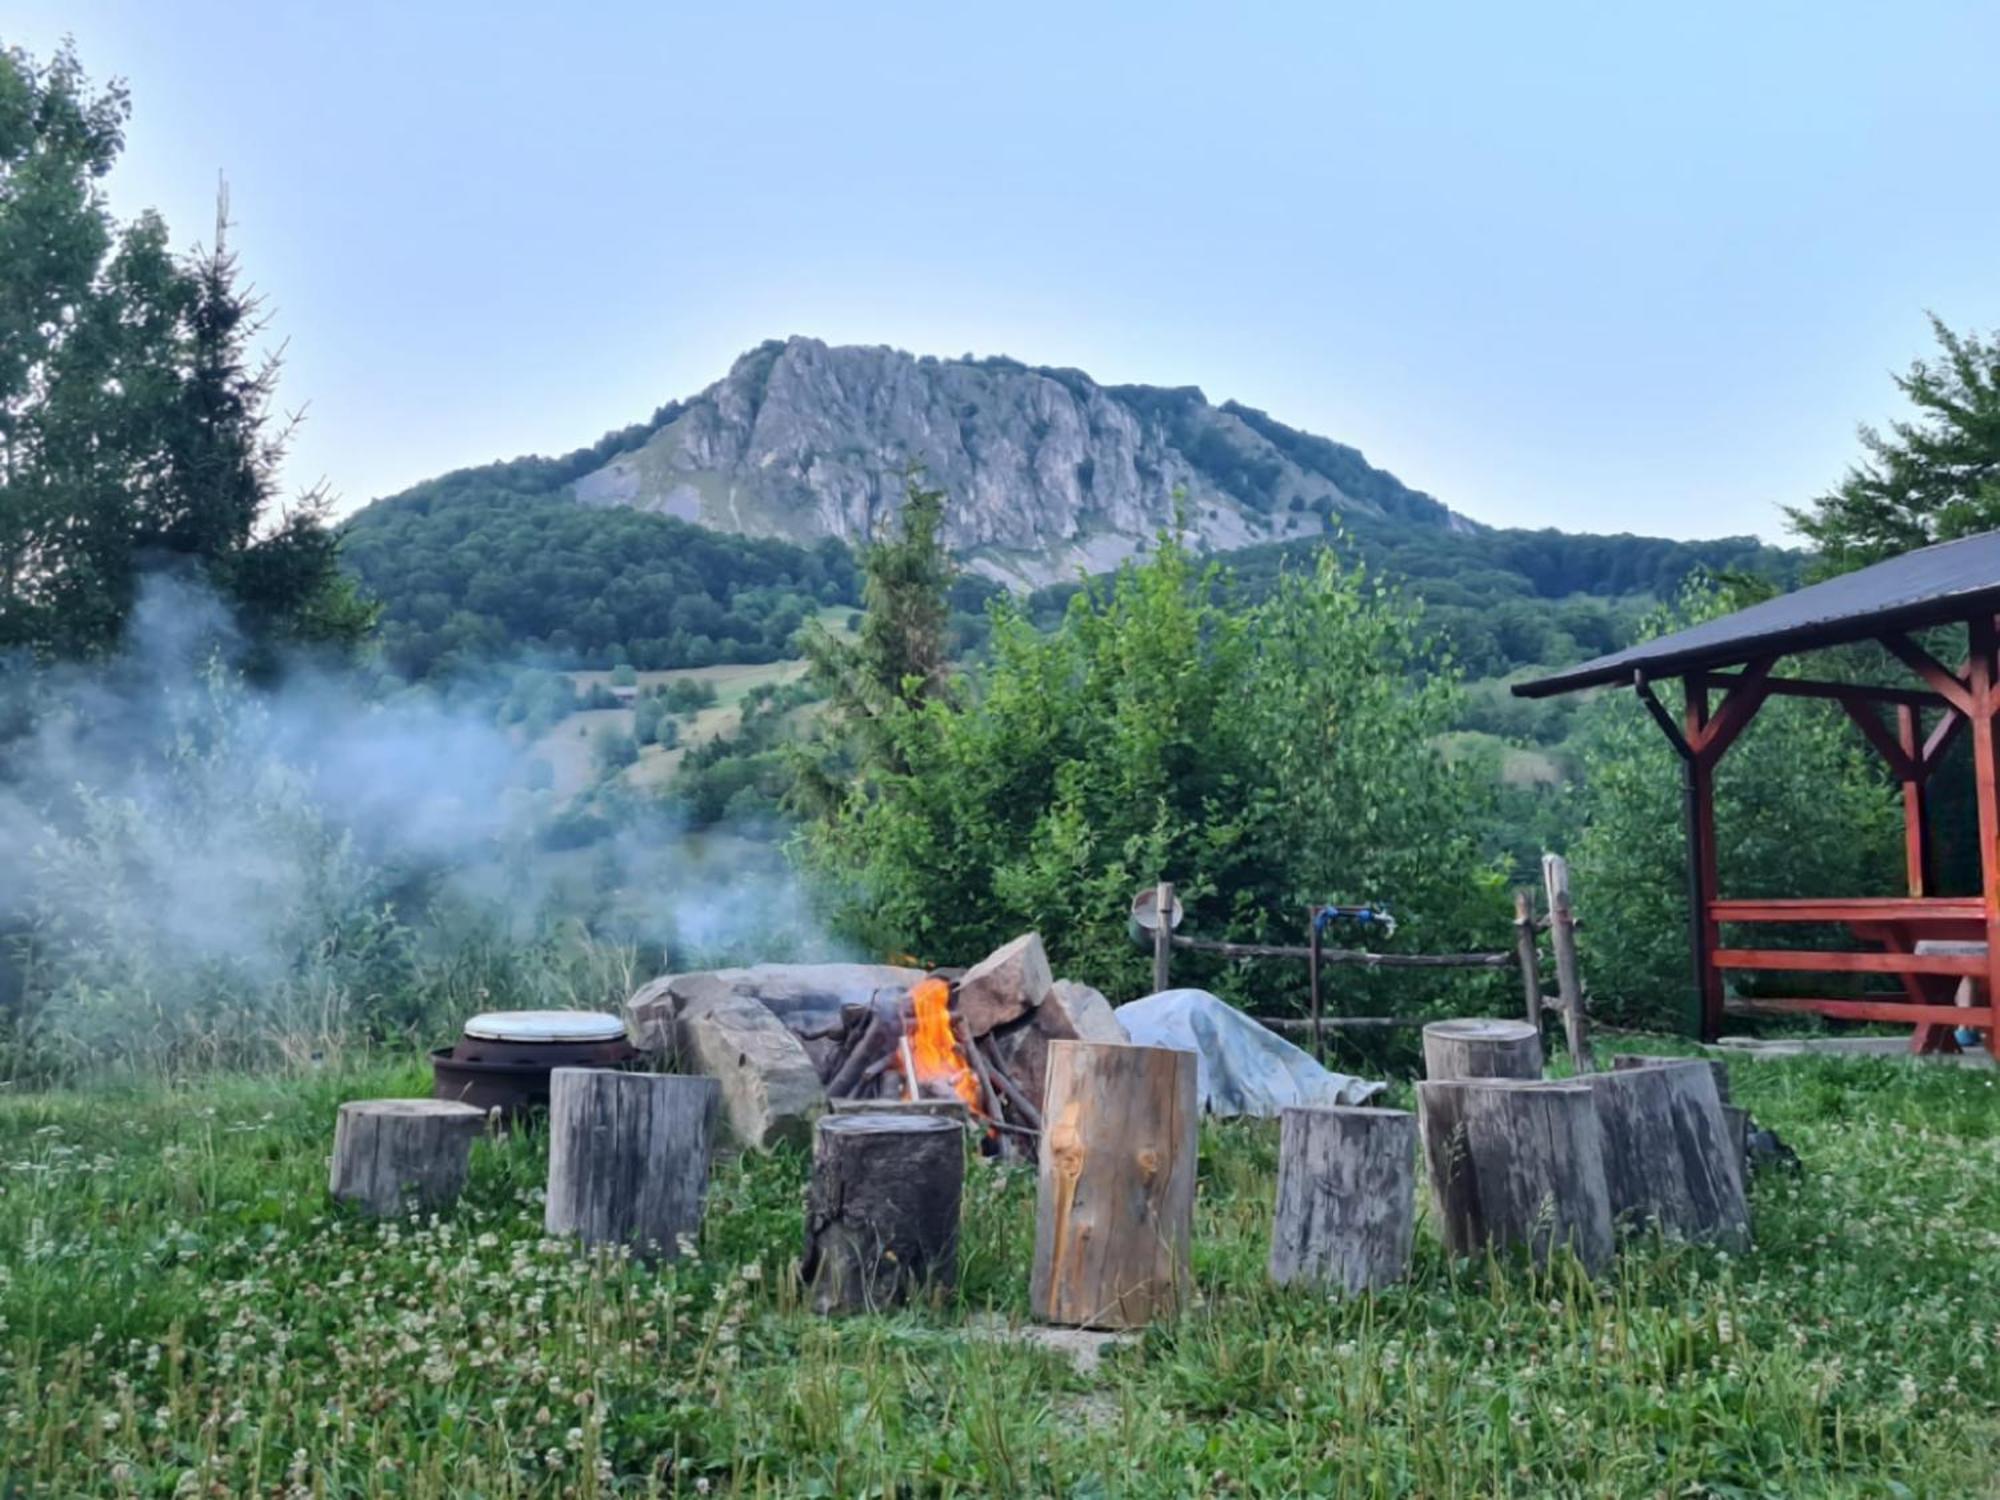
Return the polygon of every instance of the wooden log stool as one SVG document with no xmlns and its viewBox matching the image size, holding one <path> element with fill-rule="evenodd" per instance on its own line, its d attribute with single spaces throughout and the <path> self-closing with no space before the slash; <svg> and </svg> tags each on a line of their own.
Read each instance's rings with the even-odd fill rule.
<svg viewBox="0 0 2000 1500">
<path fill-rule="evenodd" d="M 1713 1075 L 1731 1148 L 1732 1158 L 1739 1163 L 1747 1195 L 1749 1182 L 1748 1138 L 1752 1118 L 1748 1110 L 1733 1103 L 1727 1062 L 1711 1058 L 1705 1060 Z M 1617 1054 L 1612 1059 L 1613 1070 L 1660 1066 L 1680 1063 L 1688 1059 L 1628 1054 Z"/>
<path fill-rule="evenodd" d="M 1045 1322 L 1108 1329 L 1135 1327 L 1178 1312 L 1187 1294 L 1199 1123 L 1196 1054 L 1162 1048 L 1056 1040 L 1050 1043 L 1044 1131 L 1040 1142 L 1035 1253 L 1031 1286 L 1032 1314 Z"/>
<path fill-rule="evenodd" d="M 485 1130 L 486 1112 L 468 1104 L 430 1099 L 383 1099 L 348 1102 L 338 1108 L 330 1172 L 330 1195 L 378 1218 L 442 1208 L 454 1202 L 466 1186 L 472 1142 Z"/>
<path fill-rule="evenodd" d="M 946 1291 L 955 1288 L 965 1152 L 963 1126 L 949 1114 L 860 1111 L 825 1115 L 817 1123 L 801 1273 L 817 1312 L 876 1311 L 896 1306 L 928 1288 Z"/>
<path fill-rule="evenodd" d="M 1540 1079 L 1543 1072 L 1543 1054 L 1539 1029 L 1526 1021 L 1472 1018 L 1433 1022 L 1424 1026 L 1422 1034 L 1427 1079 L 1436 1080 L 1487 1078 Z"/>
<path fill-rule="evenodd" d="M 545 1227 L 550 1235 L 577 1237 L 587 1245 L 623 1245 L 645 1259 L 674 1258 L 682 1238 L 699 1235 L 721 1087 L 713 1077 L 658 1075 L 583 1068 L 557 1068 L 551 1072 L 549 1158 Z"/>
<path fill-rule="evenodd" d="M 1593 1274 L 1608 1262 L 1613 1250 L 1612 1220 L 1595 1099 L 1590 1087 L 1578 1081 L 1544 1082 L 1486 1078 L 1418 1083 L 1420 1129 L 1443 1240 L 1451 1255 L 1463 1257 L 1524 1245 L 1537 1264 L 1545 1264 L 1552 1250 L 1566 1245 Z"/>
<path fill-rule="evenodd" d="M 1667 1237 L 1689 1241 L 1717 1241 L 1741 1250 L 1749 1243 L 1749 1218 L 1744 1186 L 1742 1156 L 1722 1109 L 1712 1064 L 1701 1060 L 1658 1059 L 1580 1078 L 1594 1093 L 1610 1206 L 1614 1219 L 1656 1223 Z"/>
<path fill-rule="evenodd" d="M 1412 1244 L 1417 1131 L 1415 1117 L 1406 1111 L 1350 1107 L 1320 1108 L 1286 1108 L 1282 1118 L 1275 1217 L 1268 1273 L 1279 1284 L 1311 1280 L 1336 1294 L 1351 1295 L 1397 1282 L 1407 1274 Z"/>
</svg>

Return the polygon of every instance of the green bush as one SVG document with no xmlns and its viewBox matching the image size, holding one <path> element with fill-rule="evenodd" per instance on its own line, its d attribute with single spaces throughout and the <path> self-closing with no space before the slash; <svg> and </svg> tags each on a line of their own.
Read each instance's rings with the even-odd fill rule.
<svg viewBox="0 0 2000 1500">
<path fill-rule="evenodd" d="M 1132 892 L 1165 877 L 1176 881 L 1189 907 L 1189 931 L 1247 941 L 1302 942 L 1305 905 L 1316 900 L 1384 901 L 1404 922 L 1397 945 L 1418 950 L 1497 945 L 1506 933 L 1500 878 L 1476 856 L 1474 785 L 1432 747 L 1451 714 L 1455 690 L 1448 677 L 1412 678 L 1423 649 L 1415 610 L 1327 552 L 1310 572 L 1285 575 L 1261 604 L 1234 609 L 1221 575 L 1198 569 L 1177 539 L 1165 538 L 1147 561 L 1076 594 L 1055 630 L 1040 634 L 1011 604 L 995 607 L 992 666 L 965 689 L 886 714 L 887 752 L 801 840 L 802 858 L 833 892 L 835 923 L 871 951 L 907 950 L 937 962 L 967 961 L 1024 928 L 1038 928 L 1061 970 L 1118 994 L 1140 990 L 1149 971 L 1125 932 Z M 1249 976 L 1214 963 L 1177 960 L 1177 976 L 1244 994 L 1253 981 L 1263 1006 L 1298 992 L 1303 980 L 1272 965 Z M 1348 985 L 1348 999 L 1380 984 Z"/>
</svg>

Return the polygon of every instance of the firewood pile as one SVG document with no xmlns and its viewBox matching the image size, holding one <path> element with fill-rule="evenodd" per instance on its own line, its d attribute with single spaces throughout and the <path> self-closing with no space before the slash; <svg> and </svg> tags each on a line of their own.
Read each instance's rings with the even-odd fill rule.
<svg viewBox="0 0 2000 1500">
<path fill-rule="evenodd" d="M 1105 998 L 1086 986 L 1053 979 L 1039 936 L 1026 933 L 968 970 L 934 970 L 907 987 L 880 987 L 865 1001 L 842 1005 L 838 1018 L 804 1035 L 830 1101 L 915 1101 L 931 1106 L 961 1105 L 971 1123 L 986 1130 L 989 1150 L 996 1154 L 1030 1156 L 1042 1127 L 1048 1044 L 1056 1040 L 1125 1040 Z"/>
</svg>

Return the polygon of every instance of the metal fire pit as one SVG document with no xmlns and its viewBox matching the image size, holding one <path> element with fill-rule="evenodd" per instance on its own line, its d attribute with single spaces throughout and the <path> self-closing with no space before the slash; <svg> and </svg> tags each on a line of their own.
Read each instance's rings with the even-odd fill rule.
<svg viewBox="0 0 2000 1500">
<path fill-rule="evenodd" d="M 626 1068 L 639 1056 L 626 1037 L 623 1020 L 612 1014 L 562 1011 L 516 1011 L 481 1014 L 466 1022 L 457 1044 L 433 1050 L 434 1096 L 500 1112 L 509 1119 L 547 1108 L 551 1073 L 555 1067 Z"/>
</svg>

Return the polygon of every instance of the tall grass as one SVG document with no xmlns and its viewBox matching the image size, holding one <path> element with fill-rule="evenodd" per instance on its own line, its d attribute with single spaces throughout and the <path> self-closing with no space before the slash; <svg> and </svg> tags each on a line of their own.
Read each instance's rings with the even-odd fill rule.
<svg viewBox="0 0 2000 1500">
<path fill-rule="evenodd" d="M 1081 1376 L 1059 1352 L 984 1335 L 981 1320 L 1026 1321 L 1032 1175 L 979 1165 L 969 1173 L 961 1295 L 894 1315 L 823 1320 L 805 1310 L 790 1280 L 801 1237 L 804 1163 L 794 1155 L 721 1161 L 697 1256 L 654 1271 L 545 1240 L 540 1229 L 545 1143 L 533 1130 L 479 1145 L 468 1195 L 450 1214 L 372 1225 L 329 1207 L 323 1189 L 332 1114 L 341 1098 L 422 1091 L 420 1071 L 380 1065 L 0 1098 L 0 1492 L 41 1495 L 1128 1495 L 1961 1495 L 1991 1490 L 2000 1368 L 2000 1124 L 1992 1076 L 1877 1061 L 1739 1063 L 1737 1093 L 1799 1148 L 1807 1171 L 1756 1181 L 1757 1250 L 1741 1258 L 1638 1239 L 1598 1285 L 1569 1265 L 1451 1264 L 1424 1232 L 1408 1285 L 1342 1305 L 1264 1278 L 1276 1133 L 1266 1124 L 1210 1124 L 1202 1139 L 1194 1308 Z"/>
</svg>

